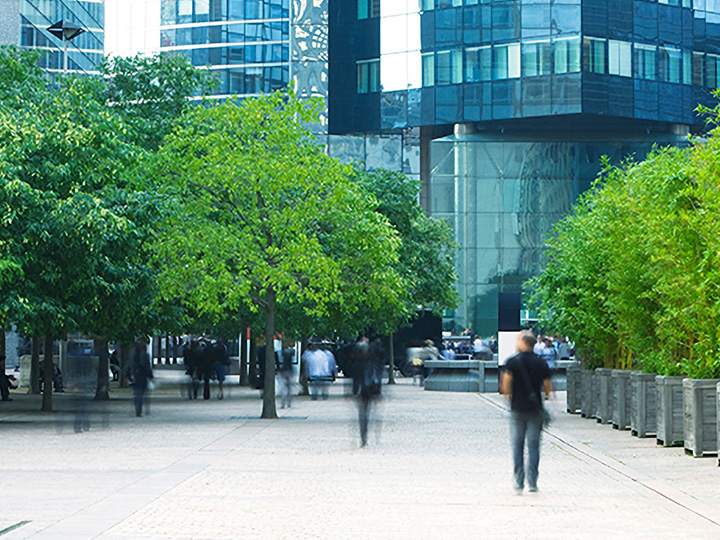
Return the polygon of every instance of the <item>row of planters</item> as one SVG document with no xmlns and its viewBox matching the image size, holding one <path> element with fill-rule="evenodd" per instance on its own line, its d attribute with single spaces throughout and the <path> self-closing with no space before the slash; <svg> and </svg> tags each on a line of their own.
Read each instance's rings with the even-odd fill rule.
<svg viewBox="0 0 720 540">
<path fill-rule="evenodd" d="M 603 424 L 611 424 L 615 429 L 630 430 L 633 435 L 643 438 L 654 436 L 662 446 L 684 446 L 686 452 L 698 457 L 711 454 L 719 456 L 720 424 L 718 409 L 720 402 L 720 379 L 692 379 L 680 376 L 664 376 L 637 371 L 600 368 L 594 370 L 571 367 L 567 369 L 567 412 L 593 418 Z"/>
</svg>

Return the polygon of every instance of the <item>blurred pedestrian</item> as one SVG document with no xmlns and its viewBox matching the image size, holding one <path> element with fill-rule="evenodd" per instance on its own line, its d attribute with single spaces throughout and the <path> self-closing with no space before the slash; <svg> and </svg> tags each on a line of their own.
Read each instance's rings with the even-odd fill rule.
<svg viewBox="0 0 720 540">
<path fill-rule="evenodd" d="M 541 386 L 547 396 L 551 391 L 551 372 L 546 362 L 537 356 L 533 351 L 536 341 L 532 331 L 523 331 L 518 335 L 517 344 L 518 354 L 507 360 L 502 378 L 503 393 L 509 397 L 511 409 L 510 426 L 515 489 L 520 494 L 524 488 L 526 478 L 530 493 L 538 490 L 537 482 L 539 473 L 540 447 L 541 432 L 546 416 L 541 395 Z M 528 451 L 527 474 L 524 462 L 524 450 L 526 443 Z"/>
<path fill-rule="evenodd" d="M 281 359 L 277 368 L 277 372 L 280 383 L 281 399 L 281 408 L 283 409 L 287 406 L 289 409 L 292 405 L 293 381 L 294 369 L 293 365 L 296 352 L 293 347 L 287 346 L 282 349 Z"/>
<path fill-rule="evenodd" d="M 199 361 L 199 346 L 197 340 L 188 340 L 183 347 L 183 360 L 186 368 L 185 372 L 187 376 L 187 381 L 188 399 L 197 399 L 199 388 L 198 359 Z"/>
<path fill-rule="evenodd" d="M 213 347 L 211 343 L 204 339 L 201 339 L 198 352 L 197 366 L 199 377 L 203 382 L 203 400 L 210 400 L 210 381 L 214 372 L 213 368 L 214 358 Z"/>
<path fill-rule="evenodd" d="M 213 360 L 213 364 L 218 383 L 218 390 L 219 388 L 218 399 L 221 400 L 224 398 L 223 387 L 224 382 L 229 371 L 230 359 L 227 348 L 221 339 L 219 339 L 212 345 Z"/>
<path fill-rule="evenodd" d="M 109 364 L 110 370 L 112 374 L 112 381 L 119 381 L 120 367 L 120 362 L 117 349 L 115 349 L 110 356 L 109 360 Z"/>
<path fill-rule="evenodd" d="M 6 361 L 4 356 L 0 356 L 0 396 L 2 401 L 13 401 L 9 394 L 9 390 L 12 388 L 18 388 L 12 384 L 10 377 L 6 375 Z"/>
<path fill-rule="evenodd" d="M 332 380 L 336 366 L 334 356 L 326 351 L 322 350 L 318 341 L 311 341 L 308 348 L 303 355 L 303 360 L 305 364 L 306 374 L 311 385 L 311 400 L 317 400 L 319 395 L 325 400 L 328 398 L 328 389 L 329 385 Z"/>
<path fill-rule="evenodd" d="M 138 417 L 142 416 L 143 406 L 149 406 L 146 402 L 146 393 L 154 378 L 152 367 L 146 344 L 141 340 L 137 339 L 135 343 L 130 362 L 130 374 L 133 388 L 135 412 Z"/>
<path fill-rule="evenodd" d="M 357 375 L 359 379 L 358 413 L 361 447 L 367 446 L 368 427 L 371 419 L 372 407 L 376 400 L 380 398 L 383 367 L 382 363 L 383 351 L 377 347 L 371 347 L 366 337 L 361 337 L 355 347 L 355 357 L 358 363 L 357 368 Z"/>
</svg>

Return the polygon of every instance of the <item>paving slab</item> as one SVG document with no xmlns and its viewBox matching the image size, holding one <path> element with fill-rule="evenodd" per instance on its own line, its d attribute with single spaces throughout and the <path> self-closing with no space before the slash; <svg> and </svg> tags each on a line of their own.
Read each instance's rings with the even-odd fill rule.
<svg viewBox="0 0 720 540">
<path fill-rule="evenodd" d="M 164 539 L 295 539 L 620 538 L 720 538 L 720 472 L 713 458 L 689 458 L 679 449 L 657 447 L 653 439 L 641 439 L 565 412 L 563 393 L 548 404 L 555 412 L 555 422 L 543 436 L 540 493 L 517 496 L 512 489 L 508 420 L 504 398 L 495 394 L 426 392 L 402 378 L 396 387 L 386 387 L 384 398 L 376 409 L 368 447 L 359 447 L 356 404 L 337 383 L 327 402 L 296 398 L 293 408 L 278 411 L 283 418 L 273 421 L 257 419 L 262 405 L 256 391 L 231 387 L 225 400 L 195 401 L 182 398 L 177 374 L 159 374 L 167 379 L 153 398 L 150 417 L 134 418 L 128 391 L 113 391 L 114 400 L 95 412 L 89 433 L 72 431 L 72 399 L 57 396 L 58 414 L 37 413 L 38 397 L 22 395 L 0 408 L 0 474 L 4 480 L 0 503 L 0 531 L 21 522 L 28 522 L 0 535 L 0 540 L 41 539 L 155 540 Z"/>
</svg>

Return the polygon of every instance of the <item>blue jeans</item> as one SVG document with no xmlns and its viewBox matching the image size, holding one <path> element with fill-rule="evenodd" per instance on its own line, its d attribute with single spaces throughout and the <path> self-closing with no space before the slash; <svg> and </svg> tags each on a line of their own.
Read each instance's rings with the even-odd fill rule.
<svg viewBox="0 0 720 540">
<path fill-rule="evenodd" d="M 530 488 L 536 488 L 537 484 L 540 453 L 540 440 L 543 420 L 540 412 L 527 413 L 511 411 L 511 442 L 513 455 L 515 487 L 519 489 L 523 489 L 525 482 L 524 449 L 526 441 L 528 450 L 527 477 L 527 483 Z"/>
</svg>

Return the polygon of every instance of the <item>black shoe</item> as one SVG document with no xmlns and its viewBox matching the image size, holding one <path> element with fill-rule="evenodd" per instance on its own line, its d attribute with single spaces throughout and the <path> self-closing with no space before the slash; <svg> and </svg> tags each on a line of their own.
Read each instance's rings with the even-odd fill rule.
<svg viewBox="0 0 720 540">
<path fill-rule="evenodd" d="M 13 399 L 8 397 L 9 398 L 2 398 L 2 401 L 14 401 Z"/>
</svg>

